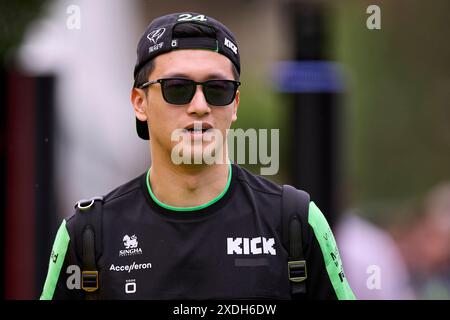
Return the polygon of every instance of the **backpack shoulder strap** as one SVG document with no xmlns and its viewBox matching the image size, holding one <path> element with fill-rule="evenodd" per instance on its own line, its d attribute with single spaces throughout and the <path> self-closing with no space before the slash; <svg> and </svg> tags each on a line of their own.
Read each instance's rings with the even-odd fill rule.
<svg viewBox="0 0 450 320">
<path fill-rule="evenodd" d="M 289 185 L 282 185 L 282 240 L 285 247 L 288 251 L 288 274 L 291 286 L 292 299 L 297 299 L 306 294 L 306 289 L 307 269 L 304 253 L 303 244 L 302 224 L 307 224 L 310 199 L 309 193 L 299 190 Z"/>
<path fill-rule="evenodd" d="M 75 249 L 78 256 L 82 262 L 82 291 L 84 289 L 87 301 L 97 299 L 99 279 L 97 263 L 103 252 L 102 235 L 103 197 L 95 197 L 89 200 L 80 200 L 75 205 L 76 212 L 75 215 Z"/>
</svg>

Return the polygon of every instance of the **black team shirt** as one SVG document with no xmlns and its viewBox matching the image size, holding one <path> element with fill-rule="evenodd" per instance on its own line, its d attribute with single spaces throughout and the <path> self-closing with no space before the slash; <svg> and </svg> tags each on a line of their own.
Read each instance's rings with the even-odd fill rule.
<svg viewBox="0 0 450 320">
<path fill-rule="evenodd" d="M 174 208 L 159 202 L 153 194 L 148 183 L 148 172 L 119 187 L 104 197 L 102 230 L 103 240 L 103 253 L 98 262 L 99 280 L 98 299 L 292 299 L 287 266 L 287 252 L 281 241 L 281 187 L 234 164 L 230 168 L 227 186 L 217 198 L 201 206 L 190 208 Z M 355 299 L 345 277 L 334 238 L 320 210 L 311 201 L 309 209 L 308 225 L 303 227 L 307 241 L 304 245 L 307 264 L 307 297 L 311 299 Z M 41 299 L 84 299 L 84 291 L 77 287 L 76 266 L 81 266 L 80 255 L 75 252 L 74 215 L 62 222 L 57 233 L 49 263 L 49 268 Z"/>
</svg>

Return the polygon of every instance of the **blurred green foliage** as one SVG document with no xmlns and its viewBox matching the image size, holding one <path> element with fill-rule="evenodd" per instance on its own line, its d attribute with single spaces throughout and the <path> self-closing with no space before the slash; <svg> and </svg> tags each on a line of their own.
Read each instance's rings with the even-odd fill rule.
<svg viewBox="0 0 450 320">
<path fill-rule="evenodd" d="M 0 57 L 7 55 L 9 50 L 13 49 L 19 44 L 28 25 L 30 23 L 37 17 L 42 14 L 42 9 L 47 1 L 43 0 L 4 0 L 0 2 Z M 5 63 L 2 60 L 0 63 Z"/>
<path fill-rule="evenodd" d="M 279 161 L 280 161 L 278 174 L 273 176 L 266 176 L 266 178 L 279 183 L 287 183 L 289 178 L 289 159 L 289 151 L 291 143 L 290 139 L 291 133 L 288 120 L 291 105 L 287 96 L 275 92 L 271 80 L 267 74 L 263 71 L 264 76 L 257 76 L 260 72 L 253 72 L 245 73 L 241 79 L 242 85 L 240 88 L 240 104 L 238 110 L 238 118 L 231 128 L 254 129 L 279 129 L 279 144 L 280 152 Z M 258 164 L 243 164 L 242 166 L 257 174 L 261 174 L 260 168 L 269 166 Z M 269 131 L 268 136 L 269 142 L 272 143 Z M 267 149 L 270 153 L 270 144 Z M 247 151 L 246 159 L 248 159 L 248 149 Z M 267 71 L 271 66 L 266 66 Z"/>
<path fill-rule="evenodd" d="M 353 1 L 336 2 L 330 21 L 330 27 L 332 43 L 331 48 L 337 59 L 344 64 L 348 76 L 347 134 L 346 174 L 349 181 L 354 205 L 363 208 L 365 213 L 378 222 L 391 221 L 404 205 L 413 203 L 436 184 L 445 180 L 450 180 L 450 108 L 450 43 L 448 39 L 450 2 L 446 0 L 422 1 Z M 372 3 L 381 7 L 381 30 L 367 30 L 366 25 L 366 7 Z M 412 213 L 403 210 L 404 214 Z"/>
</svg>

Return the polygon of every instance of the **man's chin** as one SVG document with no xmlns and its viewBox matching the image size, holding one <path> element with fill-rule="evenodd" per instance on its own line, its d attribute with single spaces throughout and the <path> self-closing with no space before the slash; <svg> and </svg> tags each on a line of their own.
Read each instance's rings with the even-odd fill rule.
<svg viewBox="0 0 450 320">
<path fill-rule="evenodd" d="M 220 145 L 218 145 L 214 142 L 208 141 L 202 141 L 204 142 L 193 143 L 189 143 L 183 144 L 180 149 L 179 145 L 173 147 L 171 155 L 172 162 L 176 164 L 197 165 L 203 165 L 224 164 L 226 158 L 223 153 L 224 148 Z"/>
</svg>

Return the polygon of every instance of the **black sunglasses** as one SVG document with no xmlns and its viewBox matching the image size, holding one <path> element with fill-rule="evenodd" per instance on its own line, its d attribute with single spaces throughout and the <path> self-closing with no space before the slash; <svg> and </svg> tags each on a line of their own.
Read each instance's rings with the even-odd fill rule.
<svg viewBox="0 0 450 320">
<path fill-rule="evenodd" d="M 191 79 L 179 78 L 164 78 L 166 79 L 161 79 L 149 81 L 138 87 L 141 89 L 156 83 L 160 83 L 162 88 L 162 93 L 164 100 L 168 103 L 176 105 L 182 105 L 187 104 L 191 101 L 195 94 L 197 85 L 202 85 L 203 93 L 208 104 L 215 106 L 225 106 L 230 104 L 235 97 L 237 89 L 241 83 L 233 80 L 210 80 L 202 82 L 197 82 Z"/>
</svg>

